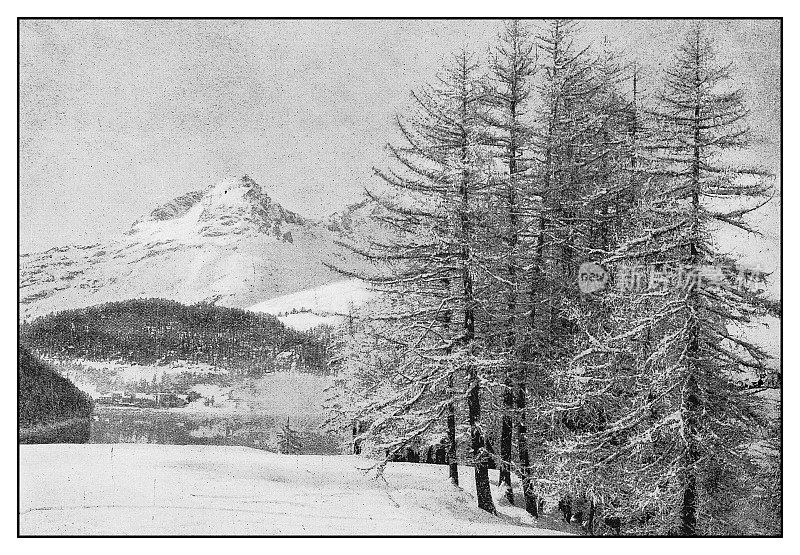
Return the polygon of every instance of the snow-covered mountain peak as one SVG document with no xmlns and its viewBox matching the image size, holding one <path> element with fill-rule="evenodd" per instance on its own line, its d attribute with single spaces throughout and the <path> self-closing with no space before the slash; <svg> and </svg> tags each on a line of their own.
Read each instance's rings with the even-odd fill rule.
<svg viewBox="0 0 800 555">
<path fill-rule="evenodd" d="M 272 205 L 272 200 L 253 179 L 245 175 L 241 177 L 226 178 L 211 186 L 204 194 L 201 200 L 205 211 L 228 211 L 233 212 L 251 210 L 258 207 Z"/>
<path fill-rule="evenodd" d="M 55 310 L 82 307 L 109 301 L 153 297 L 171 299 L 186 303 L 205 301 L 231 306 L 246 307 L 263 300 L 320 286 L 341 278 L 326 266 L 327 261 L 349 255 L 335 244 L 336 233 L 315 221 L 306 219 L 274 202 L 260 185 L 247 175 L 223 180 L 207 188 L 182 195 L 158 207 L 148 215 L 136 221 L 126 233 L 90 245 L 61 247 L 44 252 L 26 254 L 20 258 L 21 318 L 26 319 Z"/>
<path fill-rule="evenodd" d="M 135 222 L 126 234 L 137 241 L 143 239 L 193 244 L 205 243 L 210 237 L 233 243 L 237 237 L 268 234 L 278 240 L 292 243 L 293 239 L 292 231 L 295 226 L 303 226 L 307 223 L 305 219 L 275 203 L 253 179 L 246 176 L 224 179 L 205 190 L 188 193 L 158 207 L 148 216 Z"/>
</svg>

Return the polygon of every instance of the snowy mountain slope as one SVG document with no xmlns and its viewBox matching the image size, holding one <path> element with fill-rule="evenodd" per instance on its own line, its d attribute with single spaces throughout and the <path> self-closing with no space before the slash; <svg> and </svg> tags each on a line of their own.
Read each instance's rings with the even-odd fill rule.
<svg viewBox="0 0 800 555">
<path fill-rule="evenodd" d="M 328 229 L 346 237 L 351 237 L 354 233 L 365 234 L 379 232 L 380 225 L 375 220 L 382 215 L 384 211 L 377 203 L 373 202 L 368 199 L 365 199 L 359 202 L 349 205 L 342 209 L 322 219 L 320 223 Z"/>
<path fill-rule="evenodd" d="M 382 481 L 363 471 L 376 462 L 356 456 L 280 455 L 249 448 L 189 445 L 84 444 L 80 445 L 20 445 L 20 534 L 102 534 L 343 535 L 384 534 L 415 535 L 562 535 L 570 530 L 547 515 L 535 521 L 520 507 L 509 506 L 496 484 L 497 472 L 491 470 L 492 488 L 499 515 L 490 515 L 476 507 L 474 475 L 464 466 L 461 490 L 448 483 L 448 466 L 389 462 Z"/>
<path fill-rule="evenodd" d="M 303 331 L 310 329 L 321 324 L 336 325 L 342 322 L 353 308 L 357 308 L 372 297 L 374 293 L 369 290 L 367 284 L 357 279 L 349 279 L 335 282 L 310 289 L 270 299 L 249 307 L 250 311 L 266 313 L 276 316 L 287 326 Z"/>
<path fill-rule="evenodd" d="M 20 318 L 27 319 L 56 310 L 82 307 L 110 301 L 146 297 L 160 297 L 187 303 L 205 301 L 233 307 L 246 307 L 262 300 L 316 287 L 342 278 L 325 266 L 325 262 L 342 265 L 349 254 L 335 244 L 338 233 L 325 223 L 306 219 L 274 203 L 258 184 L 245 177 L 224 180 L 206 190 L 189 193 L 153 210 L 150 215 L 136 221 L 126 233 L 94 245 L 58 247 L 44 252 L 20 255 Z"/>
</svg>

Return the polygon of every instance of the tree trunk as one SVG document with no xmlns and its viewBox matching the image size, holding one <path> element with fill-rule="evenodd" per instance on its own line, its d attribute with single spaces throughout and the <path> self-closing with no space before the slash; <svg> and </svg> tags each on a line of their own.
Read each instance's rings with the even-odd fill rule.
<svg viewBox="0 0 800 555">
<path fill-rule="evenodd" d="M 517 99 L 519 83 L 515 73 L 509 88 L 512 100 L 510 104 L 510 133 L 507 153 L 509 174 L 507 195 L 509 230 L 506 238 L 509 256 L 507 271 L 508 275 L 508 290 L 507 307 L 508 313 L 506 346 L 513 362 L 518 354 L 516 322 L 517 298 L 516 283 L 517 267 L 516 250 L 519 239 L 517 197 L 517 127 Z M 504 408 L 501 427 L 500 450 L 501 463 L 500 468 L 499 485 L 504 486 L 506 499 L 514 505 L 514 494 L 511 482 L 511 473 L 513 430 L 514 388 L 512 379 L 517 366 L 512 362 L 507 368 L 502 399 Z M 517 66 L 515 59 L 512 67 Z"/>
<path fill-rule="evenodd" d="M 499 485 L 504 486 L 506 499 L 513 505 L 514 501 L 514 495 L 511 483 L 512 441 L 513 427 L 514 391 L 512 378 L 516 369 L 513 360 L 517 358 L 518 350 L 516 335 L 516 266 L 515 251 L 518 239 L 516 209 L 516 195 L 514 179 L 516 168 L 515 159 L 511 156 L 508 198 L 509 221 L 511 226 L 508 238 L 508 243 L 510 258 L 507 270 L 509 279 L 507 308 L 508 316 L 505 344 L 512 361 L 507 367 L 502 398 L 503 404 L 500 444 L 500 468 Z"/>
<path fill-rule="evenodd" d="M 527 438 L 526 409 L 526 397 L 527 393 L 523 376 L 519 382 L 516 394 L 516 407 L 518 414 L 517 432 L 519 457 L 522 475 L 522 489 L 525 502 L 525 508 L 528 513 L 535 517 L 539 517 L 538 506 L 538 500 L 533 487 Z"/>
<path fill-rule="evenodd" d="M 682 416 L 685 428 L 684 432 L 687 443 L 684 464 L 686 473 L 681 510 L 681 535 L 692 536 L 697 535 L 697 473 L 696 464 L 699 458 L 697 445 L 698 419 L 700 412 L 700 402 L 696 371 L 697 362 L 699 358 L 699 324 L 696 320 L 697 288 L 700 284 L 694 280 L 699 269 L 700 257 L 699 249 L 700 173 L 700 114 L 701 92 L 699 48 L 699 35 L 697 36 L 695 67 L 697 99 L 694 111 L 694 122 L 692 172 L 692 221 L 689 246 L 690 266 L 692 273 L 687 299 L 690 309 L 688 328 L 688 342 L 686 352 L 686 381 L 682 395 Z"/>
<path fill-rule="evenodd" d="M 477 500 L 479 508 L 496 515 L 495 507 L 492 496 L 488 472 L 488 455 L 485 448 L 485 441 L 480 422 L 480 390 L 479 381 L 475 367 L 470 367 L 471 382 L 468 397 L 469 420 L 474 463 Z"/>
<path fill-rule="evenodd" d="M 474 464 L 478 507 L 493 514 L 497 514 L 492 498 L 488 470 L 488 454 L 485 447 L 485 440 L 480 420 L 481 413 L 480 404 L 480 383 L 477 368 L 472 364 L 468 362 L 467 373 L 470 379 L 468 398 L 468 415 Z M 465 307 L 464 314 L 464 343 L 470 348 L 475 338 L 474 301 L 474 295 L 471 276 L 467 264 L 469 254 L 465 247 L 463 252 L 464 256 L 463 278 Z M 468 228 L 465 216 L 462 212 L 462 225 Z"/>
<path fill-rule="evenodd" d="M 457 450 L 456 417 L 455 404 L 452 400 L 448 405 L 447 422 L 447 433 L 448 443 L 447 460 L 449 468 L 449 477 L 454 486 L 458 486 L 459 482 L 457 458 Z M 452 323 L 452 311 L 447 306 L 445 316 L 445 325 L 449 330 Z M 448 393 L 452 398 L 454 391 L 454 384 L 453 375 L 448 376 Z M 446 297 L 450 294 L 451 283 L 449 278 L 445 278 L 443 282 Z M 452 346 L 448 346 L 445 350 L 445 355 L 449 358 L 452 353 Z"/>
<path fill-rule="evenodd" d="M 461 160 L 462 164 L 461 181 L 459 185 L 459 193 L 461 197 L 460 221 L 461 227 L 461 253 L 464 313 L 463 326 L 463 343 L 469 351 L 468 356 L 470 356 L 475 338 L 475 298 L 471 270 L 471 230 L 469 197 L 471 178 L 467 163 L 469 138 L 464 127 L 461 139 Z M 480 383 L 477 368 L 468 361 L 466 368 L 469 377 L 468 416 L 474 462 L 478 507 L 491 513 L 496 514 L 491 492 L 491 487 L 488 474 L 488 457 L 485 447 L 485 441 L 480 421 Z M 462 91 L 461 118 L 463 122 L 468 121 L 467 90 Z M 466 61 L 462 68 L 466 84 Z"/>
<path fill-rule="evenodd" d="M 514 404 L 513 385 L 509 376 L 504 383 L 503 402 L 504 412 L 502 418 L 500 444 L 500 456 L 501 460 L 499 468 L 499 486 L 505 486 L 505 496 L 512 505 L 514 504 L 514 495 L 511 483 L 511 472 L 510 463 L 512 459 L 512 444 L 513 422 L 511 414 Z"/>
<path fill-rule="evenodd" d="M 695 466 L 698 459 L 698 455 L 695 438 L 697 413 L 699 406 L 699 401 L 696 382 L 693 376 L 690 376 L 684 394 L 683 407 L 687 424 L 686 429 L 688 445 L 685 457 L 686 477 L 685 479 L 681 511 L 681 536 L 697 536 L 697 504 L 698 500 L 697 485 L 697 474 Z"/>
<path fill-rule="evenodd" d="M 457 458 L 456 427 L 455 408 L 454 403 L 451 402 L 448 407 L 447 425 L 448 435 L 448 451 L 447 456 L 449 468 L 449 477 L 454 486 L 458 486 L 459 482 Z M 451 376 L 449 383 L 451 392 L 453 385 Z"/>
</svg>

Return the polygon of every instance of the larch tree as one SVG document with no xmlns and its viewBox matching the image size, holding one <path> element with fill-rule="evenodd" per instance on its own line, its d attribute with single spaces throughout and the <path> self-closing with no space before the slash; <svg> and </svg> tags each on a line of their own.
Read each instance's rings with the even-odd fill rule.
<svg viewBox="0 0 800 555">
<path fill-rule="evenodd" d="M 672 69 L 667 71 L 659 115 L 669 132 L 663 155 L 664 167 L 670 179 L 662 211 L 669 220 L 682 223 L 662 246 L 691 277 L 675 308 L 676 331 L 658 346 L 666 353 L 674 349 L 680 371 L 674 374 L 680 394 L 677 416 L 681 450 L 674 467 L 680 480 L 680 534 L 694 535 L 705 530 L 697 518 L 712 516 L 712 502 L 725 488 L 716 489 L 714 482 L 736 472 L 742 463 L 749 463 L 745 442 L 754 423 L 749 400 L 732 386 L 728 371 L 740 365 L 764 372 L 767 356 L 760 347 L 729 332 L 729 324 L 748 322 L 764 305 L 748 288 L 736 286 L 736 272 L 728 273 L 721 269 L 731 267 L 731 259 L 716 248 L 713 232 L 719 225 L 730 226 L 752 233 L 758 232 L 747 223 L 745 216 L 763 205 L 770 191 L 766 170 L 733 166 L 723 156 L 727 151 L 748 147 L 744 91 L 731 87 L 730 67 L 716 64 L 712 41 L 698 24 L 689 32 Z"/>
<path fill-rule="evenodd" d="M 387 146 L 395 168 L 374 171 L 384 184 L 384 191 L 367 193 L 383 210 L 382 222 L 387 233 L 367 238 L 365 245 L 349 244 L 350 249 L 375 264 L 376 273 L 361 276 L 383 295 L 378 313 L 372 316 L 373 346 L 363 345 L 359 352 L 373 358 L 387 345 L 397 356 L 388 367 L 383 367 L 382 394 L 363 405 L 360 412 L 372 421 L 363 436 L 389 433 L 394 438 L 385 443 L 388 457 L 413 441 L 434 431 L 446 420 L 451 481 L 458 484 L 457 449 L 458 404 L 465 401 L 479 508 L 495 512 L 488 476 L 489 457 L 481 417 L 481 397 L 485 386 L 481 374 L 482 365 L 476 362 L 479 340 L 476 330 L 478 264 L 475 243 L 480 241 L 482 205 L 487 187 L 487 163 L 479 141 L 484 125 L 481 115 L 483 90 L 471 55 L 462 50 L 439 77 L 437 82 L 412 94 L 414 110 L 407 118 L 397 118 L 398 128 L 406 143 L 402 146 Z"/>
<path fill-rule="evenodd" d="M 533 80 L 536 73 L 535 43 L 524 25 L 516 19 L 505 23 L 490 59 L 488 86 L 484 97 L 487 132 L 484 142 L 490 147 L 496 165 L 500 166 L 492 177 L 498 199 L 495 233 L 500 240 L 495 257 L 498 268 L 498 284 L 504 292 L 504 302 L 498 303 L 500 313 L 496 326 L 503 357 L 506 361 L 501 379 L 502 412 L 501 417 L 499 478 L 509 502 L 514 503 L 514 495 L 511 483 L 514 419 L 517 413 L 517 440 L 524 495 L 528 511 L 535 514 L 535 501 L 530 482 L 530 457 L 528 452 L 524 413 L 527 396 L 525 368 L 518 363 L 522 356 L 518 332 L 524 321 L 525 303 L 520 302 L 520 291 L 524 280 L 521 238 L 530 222 L 525 213 L 527 183 L 530 179 L 530 161 L 525 156 L 531 139 L 528 121 Z"/>
<path fill-rule="evenodd" d="M 526 195 L 534 200 L 527 211 L 531 222 L 527 238 L 531 245 L 531 256 L 527 262 L 526 275 L 528 298 L 527 331 L 523 341 L 531 404 L 529 444 L 537 457 L 538 479 L 542 480 L 542 473 L 551 471 L 547 460 L 548 444 L 558 435 L 561 425 L 554 421 L 553 403 L 557 382 L 574 351 L 577 331 L 573 307 L 578 300 L 577 269 L 586 252 L 588 232 L 586 213 L 587 196 L 592 189 L 591 166 L 596 161 L 595 132 L 600 117 L 596 113 L 597 96 L 601 88 L 593 71 L 587 48 L 577 49 L 574 44 L 577 23 L 566 20 L 550 20 L 538 34 L 540 78 L 537 82 L 539 104 L 534 121 L 531 148 L 533 179 Z"/>
<path fill-rule="evenodd" d="M 624 416 L 630 409 L 630 400 L 636 393 L 637 339 L 623 342 L 630 320 L 641 314 L 642 305 L 632 306 L 630 295 L 617 290 L 613 279 L 596 292 L 583 293 L 572 307 L 572 314 L 578 330 L 572 359 L 558 382 L 557 402 L 550 409 L 562 425 L 551 448 L 552 466 L 556 468 L 561 489 L 584 507 L 587 531 L 594 535 L 602 526 L 603 520 L 613 521 L 619 518 L 611 501 L 621 481 L 614 465 L 603 466 L 598 463 L 610 454 L 614 454 L 619 442 L 618 435 L 602 445 L 596 438 L 604 436 L 608 423 Z M 642 188 L 644 162 L 639 144 L 646 133 L 637 87 L 639 69 L 620 64 L 615 54 L 606 46 L 595 64 L 596 79 L 600 87 L 595 103 L 596 125 L 586 136 L 594 154 L 586 169 L 591 186 L 585 196 L 584 218 L 588 225 L 583 255 L 587 261 L 603 262 L 608 276 L 618 275 L 617 268 L 608 258 L 617 253 L 628 240 L 638 237 L 641 228 L 646 226 L 637 210 Z M 613 348 L 608 347 L 610 338 L 621 336 Z"/>
<path fill-rule="evenodd" d="M 717 233 L 729 226 L 756 234 L 746 217 L 765 203 L 771 190 L 766 170 L 731 164 L 732 155 L 748 145 L 743 92 L 731 86 L 730 67 L 716 64 L 712 42 L 699 24 L 690 30 L 664 80 L 664 88 L 651 115 L 658 126 L 658 139 L 648 147 L 654 154 L 641 189 L 637 216 L 640 230 L 603 261 L 617 270 L 616 278 L 623 297 L 618 334 L 609 341 L 599 341 L 587 351 L 617 357 L 624 352 L 639 352 L 634 366 L 615 378 L 614 383 L 628 389 L 616 396 L 624 408 L 601 429 L 585 438 L 595 442 L 594 452 L 604 453 L 596 471 L 611 472 L 620 486 L 611 502 L 620 514 L 640 515 L 630 523 L 630 532 L 690 535 L 721 532 L 732 508 L 726 503 L 735 497 L 744 475 L 753 467 L 747 448 L 762 424 L 750 395 L 735 386 L 730 374 L 741 367 L 764 373 L 767 356 L 760 347 L 742 338 L 736 327 L 767 311 L 765 302 L 742 278 L 742 269 L 716 246 Z"/>
</svg>

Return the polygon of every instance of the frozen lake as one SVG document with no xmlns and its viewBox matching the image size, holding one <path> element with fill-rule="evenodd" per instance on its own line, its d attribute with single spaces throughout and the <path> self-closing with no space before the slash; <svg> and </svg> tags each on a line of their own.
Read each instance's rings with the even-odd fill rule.
<svg viewBox="0 0 800 555">
<path fill-rule="evenodd" d="M 279 452 L 279 433 L 287 421 L 287 416 L 242 412 L 194 412 L 179 408 L 169 409 L 156 409 L 97 405 L 90 420 L 77 420 L 66 425 L 54 427 L 30 436 L 26 443 L 97 443 L 110 444 L 119 443 L 193 445 L 244 446 L 271 451 Z M 300 454 L 339 454 L 340 439 L 322 430 L 320 416 L 288 416 L 290 428 L 296 432 L 299 439 Z"/>
<path fill-rule="evenodd" d="M 189 412 L 182 409 L 157 409 L 105 406 L 98 406 L 92 419 L 88 443 L 142 443 L 184 445 L 215 445 L 244 446 L 273 451 L 279 450 L 279 432 L 286 423 L 286 416 L 251 413 L 205 413 Z M 337 454 L 339 449 L 339 439 L 321 430 L 319 419 L 307 416 L 289 418 L 290 427 L 300 435 L 301 454 Z"/>
</svg>

